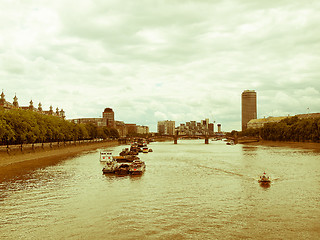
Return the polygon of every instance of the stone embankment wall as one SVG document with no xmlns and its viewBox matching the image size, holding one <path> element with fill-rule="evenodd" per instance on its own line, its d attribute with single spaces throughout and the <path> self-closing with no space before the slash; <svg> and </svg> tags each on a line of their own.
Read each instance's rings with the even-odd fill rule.
<svg viewBox="0 0 320 240">
<path fill-rule="evenodd" d="M 5 146 L 7 145 L 1 145 L 0 148 L 0 156 L 7 155 L 18 155 L 22 153 L 28 153 L 45 151 L 64 148 L 91 144 L 94 143 L 100 143 L 104 141 L 96 140 L 82 140 L 80 141 L 71 141 L 61 142 L 41 143 L 28 144 L 16 145 L 11 145 Z"/>
</svg>

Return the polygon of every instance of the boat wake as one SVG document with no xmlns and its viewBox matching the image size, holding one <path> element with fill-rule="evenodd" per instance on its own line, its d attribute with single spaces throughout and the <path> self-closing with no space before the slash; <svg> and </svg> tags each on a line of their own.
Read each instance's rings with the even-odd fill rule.
<svg viewBox="0 0 320 240">
<path fill-rule="evenodd" d="M 219 168 L 214 167 L 210 167 L 202 165 L 195 165 L 199 168 L 203 168 L 212 170 L 220 172 L 231 175 L 243 177 L 246 176 L 240 173 L 235 172 L 226 170 Z"/>
<path fill-rule="evenodd" d="M 230 175 L 231 176 L 238 176 L 242 178 L 244 178 L 250 181 L 254 181 L 255 182 L 260 180 L 259 176 L 251 176 L 237 172 L 223 169 L 221 168 L 207 166 L 198 164 L 199 165 L 195 165 L 197 168 L 201 169 L 205 169 L 214 171 L 219 172 Z M 273 182 L 280 181 L 284 180 L 280 177 L 270 176 L 270 180 Z"/>
</svg>

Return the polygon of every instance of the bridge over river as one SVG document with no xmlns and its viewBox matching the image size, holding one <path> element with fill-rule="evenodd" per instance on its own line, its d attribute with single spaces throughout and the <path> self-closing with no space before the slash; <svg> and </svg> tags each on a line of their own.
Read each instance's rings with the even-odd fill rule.
<svg viewBox="0 0 320 240">
<path fill-rule="evenodd" d="M 215 134 L 211 135 L 169 135 L 159 136 L 153 137 L 153 141 L 172 141 L 175 143 L 173 144 L 178 144 L 178 140 L 187 139 L 204 139 L 204 143 L 207 144 L 209 144 L 209 140 L 211 139 L 215 139 L 219 140 L 226 139 L 230 141 L 234 141 L 234 143 L 238 143 L 238 138 L 228 137 L 226 135 L 222 134 Z M 132 142 L 133 140 L 134 142 L 133 138 L 119 138 L 118 140 L 120 144 L 127 144 Z M 146 140 L 148 144 L 149 139 L 146 139 Z"/>
<path fill-rule="evenodd" d="M 178 139 L 204 139 L 205 144 L 209 144 L 209 139 L 220 139 L 227 138 L 225 137 L 227 136 L 219 134 L 221 135 L 176 135 L 172 136 L 174 143 L 174 144 L 178 144 Z"/>
</svg>

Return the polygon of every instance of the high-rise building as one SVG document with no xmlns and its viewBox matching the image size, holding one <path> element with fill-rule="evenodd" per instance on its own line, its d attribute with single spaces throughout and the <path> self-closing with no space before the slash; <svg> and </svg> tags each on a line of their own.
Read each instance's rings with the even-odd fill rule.
<svg viewBox="0 0 320 240">
<path fill-rule="evenodd" d="M 218 123 L 217 125 L 218 129 L 218 133 L 221 133 L 222 132 L 221 128 L 221 124 Z"/>
<path fill-rule="evenodd" d="M 114 127 L 115 126 L 114 121 L 114 111 L 110 108 L 105 108 L 103 114 L 103 121 L 107 122 L 106 123 L 106 126 L 110 127 Z"/>
<path fill-rule="evenodd" d="M 201 122 L 193 121 L 182 123 L 176 129 L 178 135 L 187 135 L 191 136 L 202 135 L 210 135 L 214 134 L 214 123 L 210 123 L 209 120 L 209 118 L 204 119 L 206 120 L 201 120 Z M 161 125 L 160 128 L 158 126 L 158 129 L 162 130 L 161 129 Z"/>
<path fill-rule="evenodd" d="M 242 131 L 245 131 L 247 128 L 247 123 L 252 119 L 257 119 L 257 109 L 256 92 L 253 90 L 246 90 L 242 92 Z"/>
<path fill-rule="evenodd" d="M 205 120 L 201 120 L 201 123 L 202 127 L 206 128 L 207 130 L 209 126 L 209 120 L 207 117 Z"/>
<path fill-rule="evenodd" d="M 158 121 L 158 133 L 162 135 L 175 135 L 175 121 L 171 121 L 167 120 L 165 121 Z"/>
<path fill-rule="evenodd" d="M 214 123 L 210 123 L 208 124 L 209 134 L 213 134 L 214 132 Z"/>
</svg>

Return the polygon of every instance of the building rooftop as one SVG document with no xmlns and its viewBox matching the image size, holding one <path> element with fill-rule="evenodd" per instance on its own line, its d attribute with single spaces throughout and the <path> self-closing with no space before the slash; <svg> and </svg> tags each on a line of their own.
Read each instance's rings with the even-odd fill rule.
<svg viewBox="0 0 320 240">
<path fill-rule="evenodd" d="M 243 93 L 251 92 L 255 92 L 255 90 L 244 90 Z"/>
<path fill-rule="evenodd" d="M 258 123 L 273 122 L 278 122 L 282 120 L 283 119 L 287 118 L 287 116 L 285 117 L 281 116 L 283 117 L 270 117 L 266 118 L 254 119 L 250 120 L 249 123 Z"/>
</svg>

